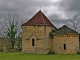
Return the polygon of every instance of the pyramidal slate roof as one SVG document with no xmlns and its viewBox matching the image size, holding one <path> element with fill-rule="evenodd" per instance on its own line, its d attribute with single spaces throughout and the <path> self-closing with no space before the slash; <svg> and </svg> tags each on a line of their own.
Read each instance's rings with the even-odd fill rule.
<svg viewBox="0 0 80 60">
<path fill-rule="evenodd" d="M 79 33 L 70 28 L 65 25 L 55 31 L 54 34 L 79 34 Z"/>
<path fill-rule="evenodd" d="M 56 28 L 49 20 L 42 12 L 40 9 L 32 18 L 22 25 L 22 26 L 35 25 L 42 25 L 40 24 L 44 25 L 48 25 L 52 27 L 55 27 Z"/>
</svg>

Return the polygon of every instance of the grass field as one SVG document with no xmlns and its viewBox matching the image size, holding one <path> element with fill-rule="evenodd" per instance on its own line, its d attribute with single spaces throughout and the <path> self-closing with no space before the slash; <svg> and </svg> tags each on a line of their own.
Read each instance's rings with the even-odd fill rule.
<svg viewBox="0 0 80 60">
<path fill-rule="evenodd" d="M 0 52 L 0 60 L 80 60 L 80 55 L 55 55 L 57 54 L 51 55 L 44 55 L 30 54 L 23 54 L 20 52 L 10 52 L 8 53 Z"/>
</svg>

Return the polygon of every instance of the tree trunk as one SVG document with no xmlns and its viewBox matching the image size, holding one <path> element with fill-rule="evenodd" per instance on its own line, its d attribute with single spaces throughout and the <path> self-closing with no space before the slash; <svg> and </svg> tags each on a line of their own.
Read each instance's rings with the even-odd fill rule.
<svg viewBox="0 0 80 60">
<path fill-rule="evenodd" d="M 12 40 L 11 44 L 12 48 L 13 49 L 14 49 L 15 41 L 16 40 Z"/>
</svg>

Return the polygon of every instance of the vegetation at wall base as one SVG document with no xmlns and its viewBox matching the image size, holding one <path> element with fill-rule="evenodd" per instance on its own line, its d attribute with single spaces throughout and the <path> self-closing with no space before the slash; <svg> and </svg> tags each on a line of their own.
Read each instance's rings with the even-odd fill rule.
<svg viewBox="0 0 80 60">
<path fill-rule="evenodd" d="M 56 53 L 54 51 L 50 51 L 49 50 L 48 55 L 52 55 Z"/>
<path fill-rule="evenodd" d="M 80 54 L 80 50 L 76 53 Z"/>
</svg>

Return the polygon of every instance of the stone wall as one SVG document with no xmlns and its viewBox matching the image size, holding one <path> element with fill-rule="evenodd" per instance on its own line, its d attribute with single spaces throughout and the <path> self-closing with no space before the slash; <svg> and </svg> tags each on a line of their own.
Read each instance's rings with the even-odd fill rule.
<svg viewBox="0 0 80 60">
<path fill-rule="evenodd" d="M 0 38 L 0 50 L 3 50 L 5 44 L 8 44 L 8 41 L 7 43 L 8 39 L 7 38 L 1 37 Z"/>
<path fill-rule="evenodd" d="M 54 35 L 53 43 L 52 47 L 53 45 L 53 51 L 57 54 L 77 54 L 77 52 L 79 49 L 79 35 L 76 35 L 71 34 L 67 35 Z M 64 43 L 66 46 L 64 48 Z"/>
<path fill-rule="evenodd" d="M 49 50 L 50 47 L 49 34 L 52 30 L 52 27 L 46 26 L 23 26 L 22 29 L 22 52 L 25 53 L 34 53 L 43 54 L 47 54 Z M 32 46 L 32 39 L 34 39 L 34 46 Z"/>
</svg>

